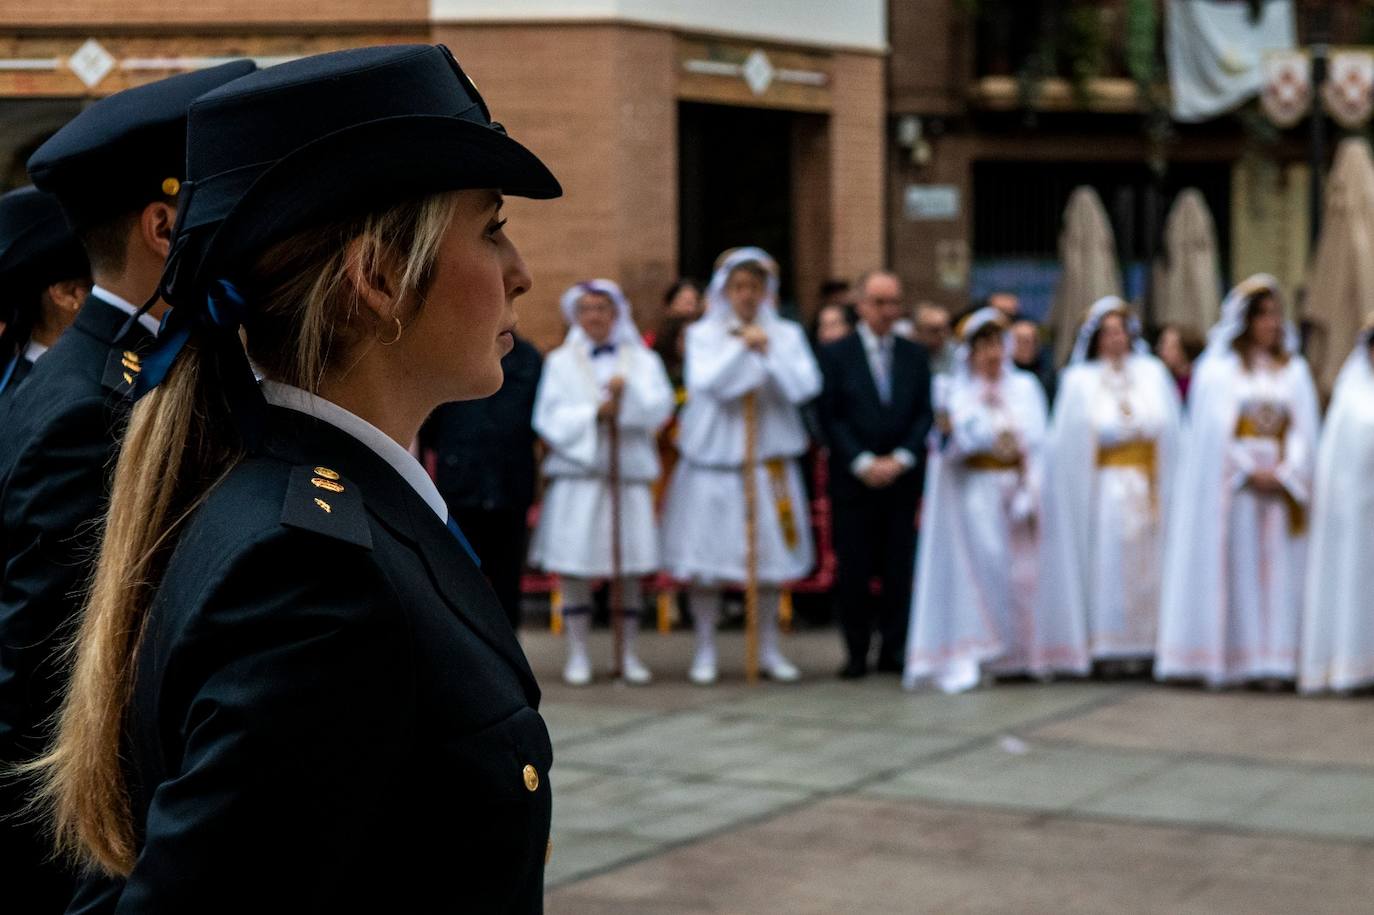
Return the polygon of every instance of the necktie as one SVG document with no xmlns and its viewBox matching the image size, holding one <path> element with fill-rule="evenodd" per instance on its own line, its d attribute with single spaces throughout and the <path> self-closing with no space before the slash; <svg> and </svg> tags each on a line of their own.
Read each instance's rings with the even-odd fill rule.
<svg viewBox="0 0 1374 915">
<path fill-rule="evenodd" d="M 875 380 L 881 402 L 885 405 L 889 404 L 891 399 L 891 352 L 889 339 L 878 340 L 877 357 L 877 374 Z"/>
<path fill-rule="evenodd" d="M 447 519 L 446 525 L 451 534 L 455 537 L 459 544 L 480 570 L 481 565 L 481 561 L 475 552 L 459 526 L 451 515 Z"/>
<path fill-rule="evenodd" d="M 19 355 L 15 355 L 6 366 L 0 376 L 0 392 L 3 392 L 8 386 L 13 376 L 20 358 L 23 358 Z"/>
<path fill-rule="evenodd" d="M 594 346 L 591 352 L 593 358 L 604 355 L 613 355 L 616 351 L 616 347 L 614 343 L 607 343 Z"/>
</svg>

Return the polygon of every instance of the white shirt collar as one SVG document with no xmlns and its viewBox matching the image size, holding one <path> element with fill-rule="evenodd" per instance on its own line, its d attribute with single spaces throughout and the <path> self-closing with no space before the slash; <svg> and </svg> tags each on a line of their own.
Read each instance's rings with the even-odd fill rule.
<svg viewBox="0 0 1374 915">
<path fill-rule="evenodd" d="M 92 287 L 91 294 L 98 297 L 125 314 L 132 315 L 138 313 L 138 307 L 111 291 L 97 284 Z M 138 322 L 154 336 L 159 332 L 160 321 L 149 314 L 145 313 L 138 317 Z"/>
<path fill-rule="evenodd" d="M 368 447 L 395 470 L 436 514 L 441 523 L 447 523 L 449 513 L 446 503 L 422 465 L 404 448 L 372 424 L 336 404 L 305 390 L 268 379 L 261 381 L 261 390 L 268 403 L 312 416 L 335 427 Z"/>
<path fill-rule="evenodd" d="M 23 354 L 23 358 L 30 363 L 34 363 L 44 354 L 48 351 L 49 347 L 43 344 L 30 340 L 27 344 Z"/>
<path fill-rule="evenodd" d="M 891 338 L 891 334 L 884 337 L 877 336 L 867 324 L 865 321 L 859 321 L 857 330 L 866 349 L 870 352 L 875 352 L 890 342 Z"/>
</svg>

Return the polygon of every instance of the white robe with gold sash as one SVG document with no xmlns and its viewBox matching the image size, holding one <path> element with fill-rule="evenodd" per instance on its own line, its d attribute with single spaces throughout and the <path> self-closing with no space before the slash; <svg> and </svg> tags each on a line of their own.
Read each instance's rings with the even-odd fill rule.
<svg viewBox="0 0 1374 915">
<path fill-rule="evenodd" d="M 1073 647 L 1071 635 L 1044 624 L 1035 615 L 1043 447 L 1047 421 L 1045 396 L 1037 378 L 1009 367 L 995 383 L 958 371 L 936 393 L 937 409 L 949 415 L 950 433 L 936 437 L 928 460 L 903 684 L 910 689 L 928 682 L 949 693 L 977 687 L 984 672 L 1045 674 L 1057 669 Z"/>
<path fill-rule="evenodd" d="M 662 521 L 665 570 L 675 579 L 708 586 L 743 583 L 746 578 L 746 526 L 743 475 L 746 434 L 746 397 L 753 400 L 757 465 L 753 474 L 757 512 L 757 573 L 760 584 L 778 585 L 807 576 L 815 561 L 807 497 L 797 459 L 807 451 L 808 439 L 798 408 L 820 393 L 821 376 L 804 333 L 797 324 L 764 311 L 758 321 L 770 337 L 766 354 L 750 351 L 737 335 L 737 320 L 704 318 L 687 329 L 685 363 L 687 401 L 680 416 L 678 445 L 681 453 L 668 489 Z"/>
<path fill-rule="evenodd" d="M 1374 371 L 1366 347 L 1362 345 L 1345 366 L 1337 381 L 1318 453 L 1311 544 L 1302 633 L 1302 653 L 1299 686 L 1303 692 L 1354 690 L 1374 685 L 1374 576 L 1374 424 Z"/>
<path fill-rule="evenodd" d="M 1237 354 L 1228 350 L 1200 361 L 1190 393 L 1189 427 L 1184 440 L 1169 519 L 1155 673 L 1158 678 L 1200 678 L 1215 686 L 1264 678 L 1296 679 L 1298 666 L 1298 644 L 1307 552 L 1306 522 L 1311 499 L 1319 420 L 1316 390 L 1306 362 L 1296 354 L 1280 364 L 1262 360 L 1248 370 Z M 1262 494 L 1247 484 L 1248 475 L 1261 468 L 1273 471 L 1283 488 L 1282 494 Z"/>
<path fill-rule="evenodd" d="M 1079 633 L 1078 667 L 1085 669 L 1089 659 L 1148 658 L 1155 650 L 1165 524 L 1179 442 L 1180 410 L 1177 389 L 1164 366 L 1151 355 L 1131 354 L 1118 369 L 1100 360 L 1083 361 L 1068 368 L 1062 376 L 1048 443 L 1040 611 L 1042 618 L 1066 617 L 1062 624 Z"/>
</svg>

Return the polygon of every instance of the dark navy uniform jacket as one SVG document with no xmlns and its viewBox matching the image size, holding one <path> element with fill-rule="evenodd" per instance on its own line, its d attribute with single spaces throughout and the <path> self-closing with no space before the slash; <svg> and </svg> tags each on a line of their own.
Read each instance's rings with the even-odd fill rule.
<svg viewBox="0 0 1374 915">
<path fill-rule="evenodd" d="M 134 870 L 109 908 L 120 913 L 435 913 L 540 912 L 550 821 L 550 739 L 538 711 L 539 690 L 521 648 L 488 584 L 442 520 L 385 460 L 348 434 L 303 413 L 269 406 L 263 452 L 238 464 L 189 517 L 154 599 L 140 657 L 127 737 L 131 792 L 141 851 Z"/>
<path fill-rule="evenodd" d="M 58 707 L 62 685 L 56 650 L 73 623 L 89 573 L 108 494 L 108 482 L 128 404 L 123 396 L 138 370 L 138 353 L 152 335 L 136 323 L 127 342 L 116 345 L 115 339 L 128 316 L 94 294 L 88 298 L 69 329 L 0 406 L 0 766 L 36 757 L 42 748 L 41 728 Z M 35 824 L 12 817 L 23 802 L 23 788 L 12 779 L 0 780 L 0 854 L 6 878 L 0 892 L 10 899 L 29 899 L 29 912 L 60 911 L 70 891 L 70 877 L 49 862 L 49 847 Z"/>
</svg>

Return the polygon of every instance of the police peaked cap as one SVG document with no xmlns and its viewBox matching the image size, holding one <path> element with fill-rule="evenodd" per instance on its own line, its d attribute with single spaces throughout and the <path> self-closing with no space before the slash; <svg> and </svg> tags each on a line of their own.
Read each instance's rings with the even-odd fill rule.
<svg viewBox="0 0 1374 915">
<path fill-rule="evenodd" d="M 28 173 L 36 186 L 57 196 L 70 222 L 79 229 L 144 206 L 165 195 L 175 197 L 185 176 L 186 124 L 187 110 L 196 97 L 255 70 L 251 60 L 239 60 L 171 77 L 113 94 L 90 105 L 41 145 L 28 160 Z"/>
<path fill-rule="evenodd" d="M 27 293 L 61 280 L 87 277 L 90 273 L 85 253 L 69 226 L 56 197 L 31 187 L 25 187 L 0 195 L 0 285 L 6 298 L 18 307 Z"/>
<path fill-rule="evenodd" d="M 190 107 L 187 175 L 173 248 L 163 280 L 163 294 L 176 305 L 196 300 L 211 281 L 230 278 L 272 244 L 310 226 L 425 195 L 463 189 L 493 188 L 510 195 L 544 199 L 562 195 L 560 184 L 541 161 L 492 120 L 484 100 L 445 46 L 395 45 L 344 50 L 300 59 L 265 69 L 202 96 Z"/>
</svg>

